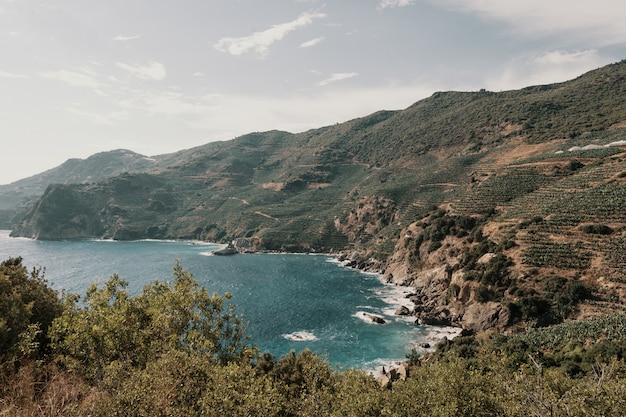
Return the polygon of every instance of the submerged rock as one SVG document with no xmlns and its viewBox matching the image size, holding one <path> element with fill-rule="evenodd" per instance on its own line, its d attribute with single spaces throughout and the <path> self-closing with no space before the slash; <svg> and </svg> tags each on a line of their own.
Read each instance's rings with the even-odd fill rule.
<svg viewBox="0 0 626 417">
<path fill-rule="evenodd" d="M 382 317 L 375 315 L 367 313 L 365 313 L 364 316 L 371 320 L 373 323 L 380 324 L 384 324 L 387 322 Z"/>
</svg>

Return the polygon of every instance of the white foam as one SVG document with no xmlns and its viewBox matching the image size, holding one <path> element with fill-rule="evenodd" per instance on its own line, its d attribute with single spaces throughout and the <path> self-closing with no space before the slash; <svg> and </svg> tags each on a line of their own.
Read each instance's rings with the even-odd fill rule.
<svg viewBox="0 0 626 417">
<path fill-rule="evenodd" d="M 418 350 L 433 351 L 438 343 L 445 338 L 449 340 L 453 339 L 461 333 L 462 329 L 457 327 L 445 326 L 424 326 L 426 330 L 426 334 L 420 340 L 418 343 L 414 343 L 412 347 Z M 430 345 L 430 348 L 425 348 L 421 347 L 425 344 Z"/>
<path fill-rule="evenodd" d="M 373 321 L 373 317 L 379 318 L 384 320 L 385 319 L 381 315 L 369 313 L 369 312 L 362 311 L 358 311 L 358 312 L 352 315 L 352 317 L 355 317 L 360 319 L 367 323 L 372 324 L 378 324 Z"/>
<path fill-rule="evenodd" d="M 289 340 L 298 342 L 307 341 L 315 341 L 319 339 L 313 334 L 313 333 L 305 331 L 298 331 L 291 333 L 282 335 L 284 338 Z"/>
<path fill-rule="evenodd" d="M 363 364 L 362 369 L 368 373 L 376 378 L 380 378 L 384 374 L 383 370 L 387 371 L 388 370 L 394 367 L 397 367 L 403 364 L 406 360 L 401 360 L 389 358 L 377 358 L 377 359 L 367 362 Z"/>
</svg>

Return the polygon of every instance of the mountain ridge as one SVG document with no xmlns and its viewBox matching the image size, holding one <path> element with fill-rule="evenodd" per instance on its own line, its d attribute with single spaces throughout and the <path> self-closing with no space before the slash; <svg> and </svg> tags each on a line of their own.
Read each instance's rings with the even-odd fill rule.
<svg viewBox="0 0 626 417">
<path fill-rule="evenodd" d="M 401 111 L 381 111 L 342 123 L 295 134 L 281 131 L 255 132 L 228 141 L 211 143 L 159 157 L 152 171 L 116 174 L 98 182 L 50 185 L 12 234 L 42 239 L 100 237 L 118 239 L 195 239 L 234 243 L 242 251 L 263 250 L 336 253 L 349 265 L 380 272 L 387 281 L 416 288 L 414 316 L 422 323 L 457 325 L 478 331 L 548 324 L 570 318 L 588 317 L 622 309 L 626 296 L 626 279 L 620 245 L 626 242 L 626 192 L 626 155 L 623 148 L 626 134 L 626 60 L 593 71 L 566 82 L 502 92 L 439 92 Z"/>
</svg>

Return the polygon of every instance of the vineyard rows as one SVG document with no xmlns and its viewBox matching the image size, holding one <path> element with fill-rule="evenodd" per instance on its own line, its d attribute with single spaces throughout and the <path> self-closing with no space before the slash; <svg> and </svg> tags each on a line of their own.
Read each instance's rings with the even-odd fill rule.
<svg viewBox="0 0 626 417">
<path fill-rule="evenodd" d="M 595 341 L 604 340 L 613 341 L 624 340 L 626 337 L 626 313 L 618 313 L 590 320 L 566 322 L 561 324 L 545 328 L 534 329 L 518 335 L 511 336 L 511 339 L 519 340 L 537 348 L 554 349 L 571 342 L 577 342 L 584 343 L 588 341 Z"/>
</svg>

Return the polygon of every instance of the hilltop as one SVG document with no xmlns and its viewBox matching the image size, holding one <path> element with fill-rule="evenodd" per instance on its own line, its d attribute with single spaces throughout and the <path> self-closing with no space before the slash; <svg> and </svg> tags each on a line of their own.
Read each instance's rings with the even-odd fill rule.
<svg viewBox="0 0 626 417">
<path fill-rule="evenodd" d="M 94 180 L 64 181 L 49 186 L 15 228 L 12 235 L 44 239 L 97 237 L 119 239 L 193 239 L 232 242 L 242 251 L 265 250 L 336 253 L 349 265 L 381 272 L 387 281 L 414 287 L 415 315 L 422 323 L 457 325 L 477 331 L 553 324 L 567 319 L 595 316 L 622 309 L 626 295 L 623 246 L 626 241 L 626 152 L 626 61 L 594 70 L 571 81 L 504 92 L 440 92 L 401 111 L 382 111 L 358 119 L 297 134 L 279 131 L 259 132 L 155 158 L 136 157 L 145 164 Z"/>
</svg>

